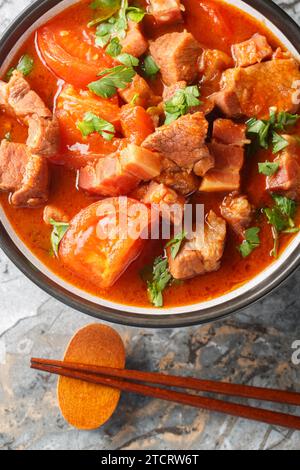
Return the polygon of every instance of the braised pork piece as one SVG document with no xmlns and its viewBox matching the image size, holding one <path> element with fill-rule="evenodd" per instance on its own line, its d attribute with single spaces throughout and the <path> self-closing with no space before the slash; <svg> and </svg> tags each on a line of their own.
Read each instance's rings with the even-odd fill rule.
<svg viewBox="0 0 300 470">
<path fill-rule="evenodd" d="M 221 0 L 104 0 L 82 0 L 41 26 L 22 46 L 0 81 L 0 202 L 15 231 L 38 258 L 58 275 L 72 284 L 99 297 L 129 305 L 163 307 L 180 306 L 211 299 L 233 290 L 255 276 L 276 259 L 299 230 L 300 170 L 299 67 L 299 62 L 264 26 L 246 14 Z M 202 230 L 192 221 L 188 231 L 184 225 L 189 213 L 194 216 L 199 205 L 204 208 Z M 133 237 L 124 232 L 124 218 L 131 229 L 139 221 Z M 170 225 L 169 235 L 162 232 L 165 223 Z M 148 237 L 155 232 L 159 237 Z"/>
</svg>

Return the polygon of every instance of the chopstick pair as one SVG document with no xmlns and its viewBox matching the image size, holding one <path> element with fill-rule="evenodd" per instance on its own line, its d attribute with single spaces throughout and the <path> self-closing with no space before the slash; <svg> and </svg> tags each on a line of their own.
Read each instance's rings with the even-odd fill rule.
<svg viewBox="0 0 300 470">
<path fill-rule="evenodd" d="M 31 358 L 31 368 L 37 370 L 92 383 L 111 387 L 126 392 L 134 393 L 150 397 L 217 412 L 274 425 L 300 430 L 300 417 L 283 413 L 225 401 L 184 392 L 180 392 L 156 386 L 160 385 L 196 391 L 214 393 L 224 395 L 300 406 L 300 393 L 234 384 L 156 373 L 118 369 L 44 359 Z"/>
</svg>

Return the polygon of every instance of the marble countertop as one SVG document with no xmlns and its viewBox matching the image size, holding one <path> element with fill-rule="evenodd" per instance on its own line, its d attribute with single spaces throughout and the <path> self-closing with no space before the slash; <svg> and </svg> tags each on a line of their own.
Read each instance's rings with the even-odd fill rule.
<svg viewBox="0 0 300 470">
<path fill-rule="evenodd" d="M 300 449 L 300 433 L 266 425 L 134 396 L 123 395 L 118 410 L 112 418 L 102 429 L 92 432 L 80 432 L 70 427 L 61 416 L 56 399 L 56 378 L 28 370 L 30 356 L 61 358 L 71 336 L 81 327 L 94 320 L 56 301 L 26 279 L 0 250 L 0 449 L 124 449 Z M 300 271 L 297 271 L 284 286 L 257 304 L 225 320 L 203 326 L 177 330 L 146 330 L 124 327 L 116 327 L 126 343 L 128 358 L 127 365 L 131 368 L 167 371 L 213 379 L 256 385 L 300 390 L 300 366 L 292 363 L 292 343 L 300 338 L 300 300 L 299 293 Z M 0 34 L 9 23 L 32 0 L 0 0 Z M 300 18 L 300 0 L 282 0 L 276 2 L 299 22 Z M 295 410 L 282 407 L 287 412 Z"/>
</svg>

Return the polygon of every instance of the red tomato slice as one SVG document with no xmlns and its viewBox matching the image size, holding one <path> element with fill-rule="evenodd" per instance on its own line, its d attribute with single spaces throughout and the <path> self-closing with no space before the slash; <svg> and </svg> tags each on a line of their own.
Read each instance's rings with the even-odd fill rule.
<svg viewBox="0 0 300 470">
<path fill-rule="evenodd" d="M 124 208 L 119 205 L 120 198 L 116 197 L 96 202 L 84 209 L 71 221 L 70 226 L 60 245 L 59 255 L 65 266 L 77 275 L 85 280 L 94 282 L 100 288 L 108 288 L 113 285 L 129 266 L 140 254 L 146 242 L 145 237 L 151 221 L 149 209 L 144 204 L 132 199 L 127 199 L 127 214 L 124 225 Z M 122 218 L 119 217 L 122 210 Z"/>
<path fill-rule="evenodd" d="M 133 106 L 129 104 L 125 105 L 121 108 L 121 124 L 122 130 L 124 137 L 128 138 L 128 141 L 137 145 L 141 145 L 144 140 L 151 134 L 155 132 L 154 124 L 151 116 L 147 113 L 145 109 L 140 106 Z"/>
<path fill-rule="evenodd" d="M 37 31 L 37 43 L 40 54 L 45 63 L 56 76 L 80 88 L 85 87 L 90 83 L 97 79 L 97 75 L 101 70 L 114 66 L 113 59 L 106 55 L 103 49 L 97 47 L 93 44 L 90 32 L 83 28 L 66 29 L 61 25 L 53 23 L 42 27 Z"/>
<path fill-rule="evenodd" d="M 77 90 L 71 85 L 65 85 L 58 96 L 56 102 L 56 115 L 59 121 L 60 126 L 61 146 L 59 155 L 51 159 L 54 163 L 61 164 L 73 169 L 78 169 L 90 162 L 97 161 L 99 157 L 107 155 L 116 151 L 121 140 L 116 138 L 110 141 L 105 140 L 102 136 L 97 133 L 93 133 L 85 138 L 77 128 L 77 122 L 83 120 L 86 113 L 91 112 L 100 117 L 113 124 L 117 132 L 120 130 L 120 110 L 114 99 L 110 100 L 101 99 L 87 90 Z"/>
</svg>

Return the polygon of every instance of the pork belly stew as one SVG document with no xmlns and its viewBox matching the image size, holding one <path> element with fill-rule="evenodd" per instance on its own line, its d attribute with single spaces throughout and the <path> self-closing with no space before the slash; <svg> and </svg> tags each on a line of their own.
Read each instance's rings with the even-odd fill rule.
<svg viewBox="0 0 300 470">
<path fill-rule="evenodd" d="M 170 307 L 185 306 L 215 298 L 234 290 L 259 274 L 278 258 L 299 230 L 300 172 L 300 73 L 298 60 L 262 24 L 224 1 L 204 0 L 132 0 L 82 0 L 41 26 L 24 43 L 2 75 L 0 86 L 0 196 L 3 209 L 17 235 L 41 262 L 62 279 L 86 292 L 107 300 L 135 307 Z"/>
</svg>

